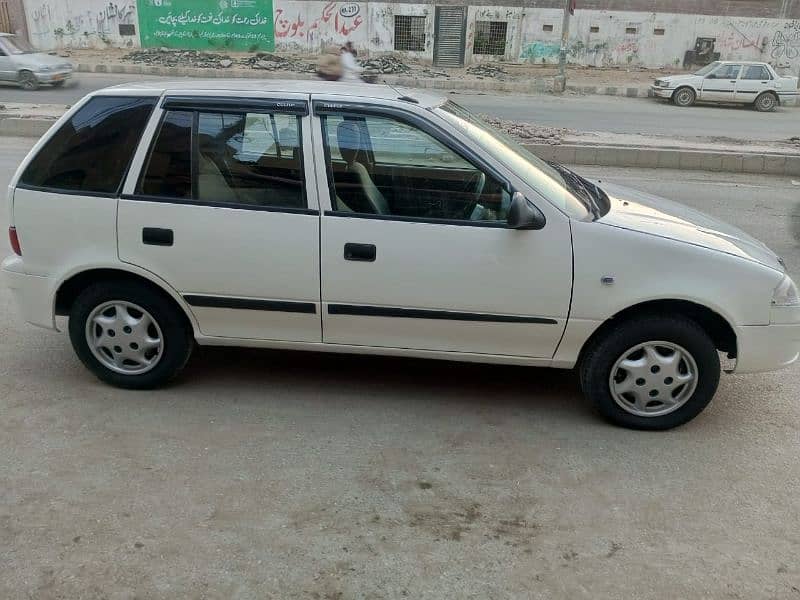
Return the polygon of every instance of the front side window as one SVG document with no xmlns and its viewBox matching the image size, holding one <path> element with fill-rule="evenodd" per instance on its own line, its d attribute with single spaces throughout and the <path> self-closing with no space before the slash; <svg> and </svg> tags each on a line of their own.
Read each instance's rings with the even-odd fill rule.
<svg viewBox="0 0 800 600">
<path fill-rule="evenodd" d="M 157 101 L 155 97 L 135 97 L 99 96 L 91 99 L 74 114 L 47 142 L 30 163 L 20 179 L 20 183 L 29 186 L 76 192 L 117 194 L 149 117 Z"/>
<path fill-rule="evenodd" d="M 721 66 L 713 72 L 714 78 L 719 79 L 737 79 L 739 75 L 741 69 L 741 65 L 727 64 Z"/>
<path fill-rule="evenodd" d="M 741 79 L 752 80 L 770 80 L 771 77 L 766 67 L 759 65 L 752 65 L 747 67 Z"/>
<path fill-rule="evenodd" d="M 16 36 L 7 36 L 3 38 L 11 54 L 19 55 L 22 54 L 28 54 L 36 52 L 34 48 L 26 41 Z"/>
<path fill-rule="evenodd" d="M 195 200 L 202 203 L 229 205 L 246 207 L 306 208 L 304 187 L 299 116 L 285 114 L 169 111 L 165 116 L 142 174 L 136 193 L 151 196 Z"/>
<path fill-rule="evenodd" d="M 321 117 L 326 140 L 328 168 L 331 180 L 332 203 L 335 211 L 436 220 L 475 222 L 505 222 L 511 198 L 505 186 L 489 173 L 467 160 L 431 135 L 406 122 L 389 117 L 328 114 Z"/>
</svg>

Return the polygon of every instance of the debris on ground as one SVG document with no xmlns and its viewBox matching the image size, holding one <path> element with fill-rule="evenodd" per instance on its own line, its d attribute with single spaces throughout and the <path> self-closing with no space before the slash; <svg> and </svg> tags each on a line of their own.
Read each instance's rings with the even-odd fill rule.
<svg viewBox="0 0 800 600">
<path fill-rule="evenodd" d="M 427 68 L 423 68 L 419 74 L 424 77 L 443 78 L 449 78 L 450 74 L 444 71 L 435 71 L 431 69 Z"/>
<path fill-rule="evenodd" d="M 493 78 L 502 79 L 508 75 L 507 71 L 500 66 L 492 64 L 476 64 L 467 68 L 466 73 L 480 79 L 487 78 Z"/>
<path fill-rule="evenodd" d="M 316 71 L 316 66 L 310 62 L 297 58 L 280 56 L 275 54 L 264 52 L 259 52 L 252 56 L 240 60 L 240 65 L 253 69 L 271 71 L 289 71 L 297 73 L 312 73 Z"/>
<path fill-rule="evenodd" d="M 412 71 L 411 67 L 399 58 L 391 55 L 387 55 L 373 58 L 361 61 L 361 65 L 366 70 L 383 74 L 408 74 Z"/>
<path fill-rule="evenodd" d="M 132 51 L 121 58 L 126 61 L 141 64 L 174 67 L 219 68 L 229 68 L 233 63 L 229 55 L 193 50 L 177 50 L 161 47 L 163 48 L 151 48 Z M 223 63 L 227 64 L 227 67 L 222 67 Z"/>
<path fill-rule="evenodd" d="M 483 114 L 481 118 L 490 125 L 509 135 L 513 138 L 523 143 L 533 143 L 557 145 L 562 143 L 564 136 L 573 133 L 570 129 L 542 126 L 531 123 L 507 120 Z"/>
<path fill-rule="evenodd" d="M 800 147 L 800 136 L 796 136 L 789 138 L 789 143 L 797 146 Z"/>
</svg>

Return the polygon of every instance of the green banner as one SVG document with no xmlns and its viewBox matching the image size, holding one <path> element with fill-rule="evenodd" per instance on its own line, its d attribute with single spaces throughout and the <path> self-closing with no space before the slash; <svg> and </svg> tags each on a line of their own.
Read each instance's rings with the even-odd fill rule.
<svg viewBox="0 0 800 600">
<path fill-rule="evenodd" d="M 207 50 L 274 51 L 274 29 L 272 0 L 138 0 L 138 15 L 142 47 L 162 47 Z"/>
</svg>

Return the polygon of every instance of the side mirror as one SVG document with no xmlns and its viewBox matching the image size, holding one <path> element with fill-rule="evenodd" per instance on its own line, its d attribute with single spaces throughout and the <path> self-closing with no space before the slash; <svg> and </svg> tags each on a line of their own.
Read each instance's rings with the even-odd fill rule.
<svg viewBox="0 0 800 600">
<path fill-rule="evenodd" d="M 507 217 L 508 228 L 520 230 L 540 230 L 546 225 L 546 219 L 543 213 L 535 206 L 520 192 L 514 192 Z"/>
</svg>

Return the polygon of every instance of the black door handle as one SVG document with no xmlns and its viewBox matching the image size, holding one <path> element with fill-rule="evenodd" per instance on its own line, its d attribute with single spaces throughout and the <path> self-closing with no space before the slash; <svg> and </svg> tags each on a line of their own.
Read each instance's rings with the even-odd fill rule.
<svg viewBox="0 0 800 600">
<path fill-rule="evenodd" d="M 172 229 L 144 227 L 142 231 L 142 241 L 144 245 L 172 246 L 174 241 L 174 235 Z"/>
<path fill-rule="evenodd" d="M 376 246 L 372 244 L 346 243 L 344 247 L 344 256 L 345 260 L 352 261 L 375 262 L 376 258 Z"/>
</svg>

